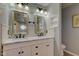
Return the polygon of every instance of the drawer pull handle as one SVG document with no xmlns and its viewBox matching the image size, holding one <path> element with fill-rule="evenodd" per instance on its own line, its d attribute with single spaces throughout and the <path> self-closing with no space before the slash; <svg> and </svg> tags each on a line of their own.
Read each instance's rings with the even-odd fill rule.
<svg viewBox="0 0 79 59">
<path fill-rule="evenodd" d="M 24 51 L 21 52 L 24 53 Z"/>
<path fill-rule="evenodd" d="M 38 48 L 38 46 L 34 47 L 37 48 Z"/>
<path fill-rule="evenodd" d="M 51 45 L 48 45 L 50 44 L 46 45 L 48 47 Z"/>
<path fill-rule="evenodd" d="M 35 54 L 38 55 L 38 53 Z"/>
</svg>

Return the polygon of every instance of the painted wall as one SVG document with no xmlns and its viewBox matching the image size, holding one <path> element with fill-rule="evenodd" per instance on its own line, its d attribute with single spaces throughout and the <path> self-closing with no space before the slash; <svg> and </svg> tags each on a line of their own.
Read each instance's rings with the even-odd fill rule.
<svg viewBox="0 0 79 59">
<path fill-rule="evenodd" d="M 61 49 L 61 7 L 59 3 L 53 3 L 53 4 L 50 4 L 50 6 L 49 6 L 48 10 L 50 14 L 49 16 L 50 16 L 50 20 L 47 21 L 51 21 L 49 22 L 51 24 L 48 27 L 51 27 L 49 28 L 51 33 L 52 32 L 53 34 L 52 34 L 52 37 L 54 35 L 54 38 L 56 38 L 54 39 L 54 52 L 55 52 L 55 56 L 61 56 L 61 55 L 64 55 L 62 54 L 62 49 Z M 53 22 L 51 23 L 51 22 Z M 52 28 L 53 27 L 53 28 Z"/>
<path fill-rule="evenodd" d="M 72 25 L 72 15 L 77 14 L 79 13 L 79 4 L 75 4 L 70 7 L 63 9 L 62 19 L 63 23 L 62 25 L 63 27 L 62 26 L 63 32 L 62 36 L 63 34 L 63 43 L 66 45 L 66 49 L 74 53 L 79 55 L 79 28 L 73 28 Z"/>
<path fill-rule="evenodd" d="M 1 33 L 2 29 L 2 26 L 1 26 L 3 22 L 4 19 L 6 19 L 6 16 L 3 14 L 5 14 L 5 10 L 4 12 L 5 8 L 4 6 L 3 8 L 4 4 L 0 3 L 0 56 L 2 53 L 1 54 L 2 48 L 1 49 L 2 42 L 2 31 Z M 5 16 L 5 17 L 4 18 L 4 16 Z"/>
</svg>

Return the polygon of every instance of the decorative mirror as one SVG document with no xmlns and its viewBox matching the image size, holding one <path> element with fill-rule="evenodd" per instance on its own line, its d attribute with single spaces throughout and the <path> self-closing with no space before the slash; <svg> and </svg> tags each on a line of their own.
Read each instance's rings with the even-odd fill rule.
<svg viewBox="0 0 79 59">
<path fill-rule="evenodd" d="M 36 15 L 35 18 L 35 23 L 36 21 L 35 26 L 35 32 L 38 36 L 42 36 L 46 35 L 47 31 L 47 26 L 46 25 L 45 18 L 42 16 L 40 16 Z"/>
<path fill-rule="evenodd" d="M 9 24 L 9 34 L 8 32 L 9 36 L 9 37 L 18 38 L 24 38 L 28 33 L 28 18 L 29 18 L 27 13 L 25 13 L 17 11 L 11 11 L 10 15 Z"/>
</svg>

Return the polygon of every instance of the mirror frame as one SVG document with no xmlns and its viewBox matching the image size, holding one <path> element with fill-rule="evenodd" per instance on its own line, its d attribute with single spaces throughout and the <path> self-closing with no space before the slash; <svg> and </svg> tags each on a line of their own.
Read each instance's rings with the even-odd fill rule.
<svg viewBox="0 0 79 59">
<path fill-rule="evenodd" d="M 11 37 L 9 38 L 15 37 L 13 36 L 20 33 L 23 34 L 21 32 L 17 33 L 14 33 L 15 29 L 14 31 L 14 23 L 15 17 L 14 13 L 15 11 L 20 12 L 22 11 L 15 10 L 11 10 L 9 14 L 9 24 L 8 35 Z M 27 28 L 25 36 L 26 35 L 28 34 L 28 27 L 29 15 L 28 13 L 22 12 L 22 13 L 26 14 L 28 20 L 26 20 L 26 26 Z M 10 25 L 10 23 L 11 23 L 11 24 Z"/>
<path fill-rule="evenodd" d="M 35 16 L 35 32 L 38 36 L 42 36 L 46 35 L 47 31 L 48 33 L 47 29 L 47 25 L 45 19 L 45 17 L 44 16 L 36 15 Z M 44 32 L 41 32 L 40 27 L 40 22 L 39 24 L 40 19 L 37 17 L 44 17 L 44 23 L 43 28 L 45 24 L 45 27 Z M 43 20 L 42 18 L 41 20 Z M 39 20 L 38 21 L 38 19 L 39 19 Z"/>
</svg>

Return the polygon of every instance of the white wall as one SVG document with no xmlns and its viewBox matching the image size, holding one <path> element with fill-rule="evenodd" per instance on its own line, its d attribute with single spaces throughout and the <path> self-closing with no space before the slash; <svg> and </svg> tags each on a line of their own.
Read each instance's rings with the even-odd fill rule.
<svg viewBox="0 0 79 59">
<path fill-rule="evenodd" d="M 49 13 L 49 17 L 50 17 L 48 21 L 51 22 L 50 23 L 49 27 L 50 27 L 50 32 L 54 33 L 51 35 L 53 36 L 54 34 L 55 39 L 54 44 L 55 42 L 54 48 L 55 48 L 54 52 L 55 50 L 55 55 L 58 56 L 62 55 L 61 42 L 61 9 L 60 4 L 56 3 L 53 3 L 52 5 L 51 3 L 48 9 Z M 51 23 L 52 22 L 53 20 L 53 23 Z"/>
<path fill-rule="evenodd" d="M 2 53 L 1 54 L 2 48 L 1 49 L 2 42 L 2 31 L 1 33 L 2 28 L 1 28 L 3 16 L 4 10 L 4 6 L 3 8 L 4 5 L 0 3 L 0 56 Z"/>
<path fill-rule="evenodd" d="M 2 32 L 1 36 L 2 36 L 1 40 L 3 41 L 0 42 L 4 41 L 2 39 L 7 39 L 8 37 L 7 32 L 8 34 L 8 20 L 9 16 L 8 18 L 9 14 L 8 12 L 9 12 L 8 6 L 5 2 L 5 4 L 1 3 L 0 5 L 0 9 L 1 13 L 0 12 L 0 17 L 2 28 L 1 27 Z M 5 30 L 4 31 L 4 29 L 5 29 Z M 4 36 L 4 34 L 5 34 L 5 35 Z"/>
</svg>

